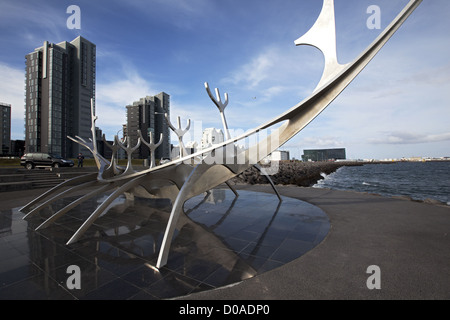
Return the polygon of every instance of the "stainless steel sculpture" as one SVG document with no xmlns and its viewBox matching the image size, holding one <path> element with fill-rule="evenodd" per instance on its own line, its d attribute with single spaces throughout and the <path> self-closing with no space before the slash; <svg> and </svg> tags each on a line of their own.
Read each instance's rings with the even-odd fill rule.
<svg viewBox="0 0 450 320">
<path fill-rule="evenodd" d="M 95 140 L 87 141 L 80 137 L 69 138 L 92 151 L 98 167 L 98 173 L 89 174 L 66 181 L 45 193 L 22 208 L 21 212 L 26 212 L 26 218 L 36 213 L 58 199 L 63 198 L 76 191 L 87 191 L 83 195 L 54 214 L 41 224 L 37 229 L 45 228 L 68 211 L 88 199 L 111 190 L 109 195 L 92 213 L 68 241 L 68 245 L 77 241 L 99 216 L 107 212 L 110 205 L 116 198 L 125 193 L 145 197 L 169 198 L 172 202 L 172 208 L 159 254 L 156 268 L 166 265 L 172 239 L 185 201 L 192 197 L 203 193 L 227 181 L 260 162 L 264 158 L 292 138 L 324 110 L 365 67 L 419 5 L 422 0 L 411 0 L 393 21 L 363 53 L 350 63 L 342 65 L 337 62 L 334 5 L 334 0 L 324 0 L 323 7 L 317 22 L 304 36 L 295 41 L 295 45 L 313 45 L 323 52 L 325 59 L 325 66 L 321 80 L 312 95 L 272 120 L 238 137 L 230 137 L 224 114 L 224 110 L 228 102 L 227 94 L 224 104 L 220 99 L 220 95 L 217 89 L 217 100 L 213 97 L 207 84 L 205 84 L 208 94 L 219 109 L 225 129 L 226 141 L 190 155 L 186 153 L 181 143 L 185 130 L 171 126 L 180 140 L 181 156 L 167 163 L 157 166 L 151 165 L 149 169 L 137 172 L 131 167 L 131 152 L 143 141 L 142 134 L 136 146 L 132 147 L 129 140 L 127 146 L 116 137 L 112 146 L 113 154 L 119 147 L 124 149 L 128 156 L 128 164 L 126 168 L 117 166 L 114 157 L 109 162 L 98 153 Z M 235 144 L 261 131 L 282 123 L 280 127 L 263 140 L 238 154 Z M 95 138 L 95 122 L 97 118 L 92 112 L 92 133 Z M 153 154 L 155 146 L 151 136 L 149 144 L 145 143 Z"/>
</svg>

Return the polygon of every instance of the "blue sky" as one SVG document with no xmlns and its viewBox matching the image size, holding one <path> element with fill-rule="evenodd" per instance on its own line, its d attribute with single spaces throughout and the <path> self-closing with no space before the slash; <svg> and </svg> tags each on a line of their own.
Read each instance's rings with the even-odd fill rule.
<svg viewBox="0 0 450 320">
<path fill-rule="evenodd" d="M 229 127 L 237 131 L 251 129 L 271 119 L 310 95 L 320 79 L 323 67 L 323 56 L 316 48 L 304 46 L 296 47 L 293 42 L 312 26 L 321 10 L 322 0 L 210 0 L 50 1 L 0 0 L 0 102 L 12 104 L 12 139 L 24 139 L 24 56 L 38 47 L 46 40 L 55 43 L 74 40 L 79 34 L 97 45 L 97 124 L 111 140 L 126 121 L 126 105 L 144 96 L 165 92 L 171 96 L 171 117 L 174 123 L 178 115 L 184 124 L 189 117 L 198 128 L 221 127 L 220 114 L 205 92 L 204 82 L 208 82 L 212 90 L 218 86 L 222 95 L 227 91 L 230 100 L 226 113 Z M 425 0 L 369 65 L 341 95 L 316 119 L 283 147 L 294 157 L 300 158 L 304 149 L 346 147 L 348 158 L 394 158 L 418 156 L 450 156 L 450 22 L 448 18 L 450 0 Z M 381 30 L 367 28 L 368 7 L 375 4 L 381 8 L 381 29 L 385 28 L 409 1 L 403 0 L 335 0 L 338 59 L 340 63 L 349 63 L 380 34 Z M 65 12 L 70 4 L 81 8 L 81 29 L 68 29 L 66 23 L 70 15 Z"/>
</svg>

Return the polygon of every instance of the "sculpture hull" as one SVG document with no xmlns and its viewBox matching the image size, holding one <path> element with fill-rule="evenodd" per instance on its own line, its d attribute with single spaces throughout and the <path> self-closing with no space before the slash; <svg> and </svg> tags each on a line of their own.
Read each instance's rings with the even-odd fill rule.
<svg viewBox="0 0 450 320">
<path fill-rule="evenodd" d="M 188 156 L 183 148 L 179 158 L 164 164 L 137 172 L 131 166 L 131 154 L 143 140 L 142 134 L 135 148 L 120 142 L 116 136 L 111 150 L 125 149 L 129 158 L 127 168 L 121 168 L 116 165 L 114 159 L 108 161 L 98 154 L 95 139 L 89 142 L 79 137 L 73 140 L 91 150 L 95 158 L 99 171 L 97 177 L 91 175 L 65 182 L 60 186 L 56 187 L 23 208 L 25 212 L 40 201 L 46 201 L 28 214 L 33 214 L 52 202 L 64 196 L 69 192 L 65 191 L 51 197 L 64 186 L 70 186 L 72 190 L 82 190 L 85 184 L 98 186 L 98 190 L 87 194 L 58 212 L 43 224 L 45 226 L 66 212 L 70 208 L 77 205 L 100 191 L 114 190 L 102 204 L 98 207 L 69 240 L 68 244 L 77 241 L 95 220 L 99 216 L 106 212 L 113 200 L 124 193 L 150 197 L 167 198 L 171 199 L 173 206 L 160 251 L 157 267 L 161 267 L 166 263 L 171 241 L 185 201 L 192 197 L 207 191 L 229 180 L 252 166 L 254 166 L 297 134 L 319 115 L 359 74 L 420 4 L 423 0 L 411 0 L 393 21 L 364 52 L 349 64 L 342 65 L 337 62 L 334 16 L 334 0 L 324 0 L 323 9 L 316 23 L 306 35 L 298 39 L 295 43 L 315 46 L 324 53 L 325 68 L 318 86 L 309 97 L 285 112 L 264 124 L 238 137 L 230 138 L 223 142 Z M 276 125 L 281 126 L 265 138 L 243 152 L 236 154 L 235 143 Z M 226 132 L 228 132 L 224 112 L 229 97 L 222 103 L 218 90 L 216 89 L 217 99 L 214 98 L 206 85 L 208 94 L 219 109 Z M 167 119 L 171 127 L 177 135 L 181 145 L 183 135 L 189 128 L 182 130 L 179 119 L 178 130 Z M 95 138 L 95 122 L 97 118 L 92 107 L 92 133 Z M 156 146 L 151 138 L 150 143 L 143 142 L 153 151 Z"/>
</svg>

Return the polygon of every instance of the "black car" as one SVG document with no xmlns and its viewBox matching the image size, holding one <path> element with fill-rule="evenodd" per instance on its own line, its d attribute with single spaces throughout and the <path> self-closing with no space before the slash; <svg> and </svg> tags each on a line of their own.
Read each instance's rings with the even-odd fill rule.
<svg viewBox="0 0 450 320">
<path fill-rule="evenodd" d="M 71 160 L 68 160 L 61 157 L 61 156 L 44 153 L 27 153 L 22 156 L 20 161 L 21 165 L 30 170 L 36 167 L 52 167 L 56 168 L 63 167 L 73 167 L 75 163 Z"/>
</svg>

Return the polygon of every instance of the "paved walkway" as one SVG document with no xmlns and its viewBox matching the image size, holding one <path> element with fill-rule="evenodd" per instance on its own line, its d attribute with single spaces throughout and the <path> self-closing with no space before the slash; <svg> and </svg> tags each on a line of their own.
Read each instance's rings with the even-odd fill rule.
<svg viewBox="0 0 450 320">
<path fill-rule="evenodd" d="M 434 205 L 359 193 L 309 188 L 277 187 L 282 195 L 303 200 L 318 206 L 327 213 L 331 221 L 331 229 L 326 239 L 319 245 L 301 257 L 281 267 L 242 282 L 231 287 L 190 295 L 186 299 L 342 299 L 450 299 L 450 207 Z M 366 273 L 370 265 L 379 265 L 381 289 L 368 290 L 366 283 L 371 274 Z M 271 192 L 270 187 L 264 186 L 245 186 L 241 188 L 264 192 Z"/>
<path fill-rule="evenodd" d="M 179 299 L 259 300 L 264 299 L 286 300 L 294 299 L 450 299 L 450 207 L 429 204 L 365 194 L 323 189 L 288 187 L 277 187 L 283 196 L 295 198 L 314 204 L 326 212 L 330 219 L 331 229 L 324 241 L 316 247 L 299 258 L 278 268 L 228 287 L 193 294 Z M 0 204 L 3 210 L 24 205 L 44 191 L 40 190 L 32 190 L 0 193 Z M 380 266 L 381 274 L 380 279 L 381 289 L 368 290 L 366 283 L 370 275 L 366 271 L 370 265 Z M 269 186 L 241 186 L 238 188 L 262 192 L 272 192 Z"/>
</svg>

